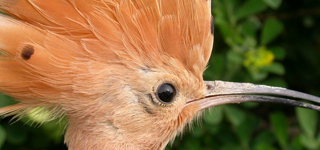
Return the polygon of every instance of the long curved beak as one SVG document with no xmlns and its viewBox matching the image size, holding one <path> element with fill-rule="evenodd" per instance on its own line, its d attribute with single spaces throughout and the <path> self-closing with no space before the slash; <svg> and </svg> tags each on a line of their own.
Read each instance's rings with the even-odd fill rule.
<svg viewBox="0 0 320 150">
<path fill-rule="evenodd" d="M 225 104 L 237 103 L 250 102 L 258 102 L 275 103 L 279 103 L 294 106 L 306 108 L 315 110 L 320 111 L 320 106 L 308 103 L 303 102 L 297 100 L 306 100 L 311 102 L 320 103 L 320 98 L 315 96 L 283 88 L 262 85 L 258 85 L 247 83 L 239 83 L 219 81 L 204 81 L 207 85 L 207 94 L 204 98 L 195 100 L 189 101 L 188 104 L 197 103 L 200 105 L 200 110 L 214 106 Z"/>
</svg>

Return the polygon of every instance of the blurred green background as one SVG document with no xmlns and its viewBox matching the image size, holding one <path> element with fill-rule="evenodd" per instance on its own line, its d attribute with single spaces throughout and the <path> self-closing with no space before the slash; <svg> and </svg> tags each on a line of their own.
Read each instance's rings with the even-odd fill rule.
<svg viewBox="0 0 320 150">
<path fill-rule="evenodd" d="M 213 54 L 204 76 L 205 80 L 219 80 L 256 83 L 284 87 L 320 96 L 320 0 L 290 0 L 285 1 L 279 0 L 212 0 L 212 10 L 215 20 L 215 41 Z M 166 150 L 209 150 L 213 149 L 222 150 L 320 150 L 319 113 L 314 111 L 276 104 L 243 103 L 243 104 L 218 106 L 205 113 L 201 119 L 195 123 L 191 130 L 187 130 L 183 136 L 177 137 L 173 143 L 166 148 Z M 0 150 L 60 150 L 67 149 L 63 143 L 63 133 L 65 121 L 44 123 L 40 126 L 32 115 L 17 122 L 8 117 L 0 120 Z M 0 107 L 6 106 L 13 103 L 12 98 L 0 94 Z"/>
</svg>

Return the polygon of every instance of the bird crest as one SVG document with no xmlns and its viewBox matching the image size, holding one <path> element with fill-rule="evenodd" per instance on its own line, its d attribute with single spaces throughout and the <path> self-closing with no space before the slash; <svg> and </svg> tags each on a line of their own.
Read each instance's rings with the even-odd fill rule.
<svg viewBox="0 0 320 150">
<path fill-rule="evenodd" d="M 11 16 L 0 15 L 0 91 L 15 98 L 19 103 L 0 109 L 0 115 L 22 115 L 33 110 L 37 113 L 44 111 L 48 112 L 53 118 L 65 115 L 69 121 L 65 136 L 65 142 L 71 150 L 87 149 L 164 149 L 167 143 L 183 130 L 184 126 L 189 123 L 205 109 L 215 106 L 225 104 L 247 102 L 269 102 L 286 104 L 320 111 L 320 106 L 295 100 L 302 99 L 320 103 L 320 98 L 315 96 L 282 88 L 259 85 L 218 81 L 203 81 L 202 76 L 211 53 L 213 42 L 213 21 L 211 15 L 211 0 L 52 0 L 48 1 L 40 0 L 0 0 L 0 10 Z"/>
<path fill-rule="evenodd" d="M 0 15 L 0 34 L 0 91 L 17 99 L 19 103 L 15 105 L 0 108 L 0 115 L 23 114 L 35 108 L 42 107 L 49 109 L 53 117 L 68 114 L 70 127 L 66 137 L 66 142 L 73 145 L 68 139 L 80 138 L 80 135 L 68 134 L 77 129 L 71 125 L 75 122 L 72 118 L 82 119 L 97 124 L 106 116 L 110 117 L 117 114 L 114 101 L 118 99 L 117 103 L 130 106 L 138 103 L 144 103 L 142 109 L 149 114 L 156 114 L 160 111 L 152 104 L 149 99 L 156 99 L 153 94 L 159 83 L 166 82 L 176 84 L 179 91 L 179 96 L 184 95 L 189 98 L 199 98 L 204 96 L 204 91 L 193 92 L 193 91 L 205 88 L 202 80 L 202 76 L 211 53 L 213 43 L 211 7 L 211 0 L 53 0 L 49 1 L 37 0 L 0 0 L 0 10 L 8 15 Z M 190 121 L 192 117 L 184 119 L 178 113 L 171 122 L 180 130 L 185 122 Z M 166 136 L 162 137 L 162 144 L 156 143 L 152 147 L 163 147 L 168 140 L 174 136 L 176 132 L 170 131 Z M 196 83 L 192 92 L 181 92 L 187 90 L 184 85 Z M 110 126 L 125 126 L 123 122 L 119 125 L 114 125 L 117 120 L 108 120 Z M 132 110 L 132 116 L 142 110 L 128 107 L 127 111 Z M 86 125 L 86 122 L 78 122 L 74 124 Z M 142 127 L 130 127 L 141 131 Z M 163 107 L 162 109 L 169 112 L 168 107 Z M 131 98 L 131 103 L 123 100 Z M 185 116 L 189 114 L 185 112 L 181 112 Z M 153 122 L 152 118 L 146 123 Z M 140 99 L 148 99 L 149 101 L 144 101 Z M 182 103 L 178 103 L 181 109 Z M 104 110 L 110 110 L 109 114 Z M 79 113 L 84 111 L 86 115 Z"/>
</svg>

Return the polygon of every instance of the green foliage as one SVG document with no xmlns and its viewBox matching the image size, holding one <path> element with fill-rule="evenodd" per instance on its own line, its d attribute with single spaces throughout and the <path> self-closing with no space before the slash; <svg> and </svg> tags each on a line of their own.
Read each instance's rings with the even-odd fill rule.
<svg viewBox="0 0 320 150">
<path fill-rule="evenodd" d="M 4 143 L 6 139 L 6 133 L 5 129 L 1 126 L 0 127 L 0 149 Z"/>
<path fill-rule="evenodd" d="M 9 150 L 16 149 L 14 150 L 37 149 L 66 149 L 63 143 L 63 131 L 66 124 L 66 120 L 62 119 L 61 121 L 57 120 L 52 121 L 44 124 L 40 126 L 42 120 L 46 115 L 45 113 L 41 115 L 35 115 L 36 112 L 39 112 L 39 109 L 37 109 L 31 112 L 24 118 L 17 122 L 8 118 L 0 120 L 0 149 Z M 10 105 L 15 104 L 15 101 L 11 98 L 0 93 L 0 107 L 4 107 Z"/>
<path fill-rule="evenodd" d="M 299 123 L 301 127 L 304 132 L 308 137 L 313 138 L 315 137 L 316 129 L 317 131 L 317 123 L 318 113 L 314 111 L 309 110 L 301 108 L 296 108 L 296 111 Z"/>
<path fill-rule="evenodd" d="M 208 68 L 204 74 L 205 80 L 219 80 L 256 83 L 283 87 L 287 87 L 320 96 L 320 67 L 320 29 L 320 18 L 317 10 L 320 6 L 320 1 L 315 0 L 303 1 L 294 0 L 290 1 L 274 0 L 212 0 L 213 5 L 212 10 L 216 25 L 214 50 Z M 192 130 L 184 134 L 182 138 L 177 138 L 172 145 L 167 146 L 167 150 L 181 149 L 186 150 L 209 150 L 213 149 L 224 150 L 314 150 L 320 149 L 319 114 L 315 111 L 272 104 L 244 103 L 246 104 L 220 106 L 212 108 L 204 113 L 202 123 L 196 124 Z M 43 116 L 38 116 L 31 113 L 28 117 L 15 123 L 9 123 L 11 118 L 0 119 L 0 149 L 9 150 L 14 149 L 19 150 L 48 149 L 66 149 L 63 143 L 63 132 L 65 120 L 60 121 L 56 120 L 39 126 Z M 15 103 L 11 98 L 0 94 L 0 107 L 8 106 Z"/>
<path fill-rule="evenodd" d="M 1 93 L 0 94 L 0 108 L 3 107 L 10 105 L 15 104 L 15 103 L 10 97 L 5 95 Z"/>
<path fill-rule="evenodd" d="M 296 111 L 298 118 L 299 123 L 304 133 L 299 136 L 301 144 L 307 148 L 312 149 L 319 149 L 320 147 L 320 139 L 319 134 L 316 138 L 317 129 L 318 115 L 318 113 L 316 112 L 301 108 L 296 108 Z"/>
<path fill-rule="evenodd" d="M 278 9 L 280 6 L 282 2 L 282 0 L 264 0 L 265 3 L 270 7 L 274 9 Z"/>
<path fill-rule="evenodd" d="M 278 36 L 282 31 L 284 27 L 282 23 L 276 19 L 274 18 L 268 18 L 265 22 L 263 26 L 261 37 L 261 42 L 263 45 L 267 45 L 268 44 Z"/>
<path fill-rule="evenodd" d="M 243 4 L 237 7 L 234 7 L 236 13 L 234 15 L 237 19 L 241 19 L 246 17 L 250 15 L 254 15 L 255 14 L 263 11 L 267 9 L 267 7 L 266 3 L 261 0 L 248 0 L 244 2 L 243 3 Z"/>
<path fill-rule="evenodd" d="M 288 133 L 287 134 L 288 126 L 286 120 L 286 118 L 284 114 L 280 112 L 274 112 L 276 113 L 272 113 L 270 116 L 271 123 L 274 130 L 274 132 L 279 143 L 282 149 L 287 149 L 287 145 Z"/>
</svg>

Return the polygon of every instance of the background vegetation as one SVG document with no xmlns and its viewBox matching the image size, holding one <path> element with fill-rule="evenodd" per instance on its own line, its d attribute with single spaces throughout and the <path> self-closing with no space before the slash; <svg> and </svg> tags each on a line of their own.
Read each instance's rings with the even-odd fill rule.
<svg viewBox="0 0 320 150">
<path fill-rule="evenodd" d="M 205 75 L 205 80 L 219 80 L 256 83 L 284 87 L 320 96 L 320 0 L 292 0 L 288 1 L 276 0 L 213 0 L 212 12 L 215 19 L 215 40 L 214 51 Z M 274 104 L 245 103 L 245 104 L 218 106 L 203 115 L 202 123 L 196 123 L 191 131 L 187 131 L 182 137 L 178 137 L 171 146 L 167 146 L 167 150 L 183 149 L 188 150 L 210 149 L 227 150 L 275 150 L 279 149 L 286 150 L 320 150 L 319 113 L 314 111 Z M 63 122 L 57 125 L 55 121 L 38 126 L 30 126 L 33 122 L 27 121 L 34 116 L 29 115 L 29 117 L 10 125 L 9 121 L 11 117 L 0 120 L 0 148 L 4 150 L 23 150 L 44 149 L 49 150 L 66 148 L 63 144 Z M 0 107 L 14 103 L 11 99 L 4 95 L 0 95 Z"/>
</svg>

